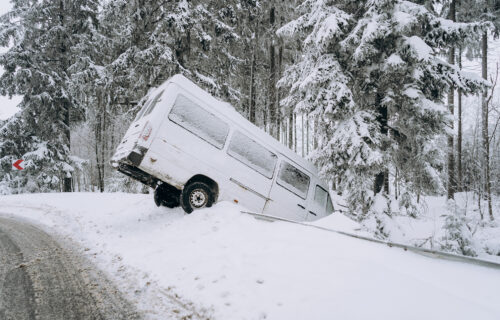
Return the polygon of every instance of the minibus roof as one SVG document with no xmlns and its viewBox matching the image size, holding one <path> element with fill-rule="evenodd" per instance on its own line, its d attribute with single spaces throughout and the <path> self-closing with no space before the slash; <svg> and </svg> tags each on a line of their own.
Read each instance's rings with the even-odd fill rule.
<svg viewBox="0 0 500 320">
<path fill-rule="evenodd" d="M 181 87 L 202 101 L 209 104 L 214 109 L 223 116 L 234 123 L 236 126 L 240 126 L 248 132 L 261 143 L 270 147 L 284 156 L 297 164 L 316 176 L 318 175 L 317 168 L 311 163 L 298 155 L 287 147 L 276 140 L 261 129 L 253 124 L 236 111 L 233 106 L 226 102 L 220 101 L 205 91 L 183 75 L 177 74 L 170 78 L 158 88 L 158 91 L 166 88 L 169 83 L 174 83 Z"/>
</svg>

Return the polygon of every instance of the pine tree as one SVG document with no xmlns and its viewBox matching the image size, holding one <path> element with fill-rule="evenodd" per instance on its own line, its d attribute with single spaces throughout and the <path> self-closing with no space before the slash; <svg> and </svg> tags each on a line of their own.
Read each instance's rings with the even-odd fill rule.
<svg viewBox="0 0 500 320">
<path fill-rule="evenodd" d="M 456 178 L 455 162 L 454 145 L 454 133 L 450 132 L 448 135 L 448 157 L 447 166 L 448 172 L 447 195 L 447 199 L 453 199 L 455 194 L 457 185 Z M 449 90 L 448 97 L 448 108 L 452 117 L 450 125 L 453 130 L 454 126 L 454 94 L 455 96 L 454 86 L 452 85 Z M 451 21 L 456 22 L 456 0 L 451 0 L 448 17 Z M 455 65 L 455 45 L 456 44 L 452 43 L 449 49 L 448 56 L 448 61 L 450 65 Z"/>
<path fill-rule="evenodd" d="M 342 188 L 349 191 L 351 208 L 354 213 L 358 208 L 367 212 L 373 201 L 372 194 L 388 188 L 388 170 L 395 167 L 400 172 L 402 184 L 408 193 L 438 192 L 442 185 L 438 172 L 442 166 L 441 149 L 437 141 L 446 131 L 445 124 L 450 115 L 442 103 L 445 93 L 453 86 L 468 94 L 479 91 L 485 83 L 440 59 L 439 54 L 447 49 L 450 43 L 460 43 L 465 38 L 474 37 L 484 25 L 478 23 L 460 24 L 438 17 L 422 5 L 405 1 L 337 1 L 333 3 L 317 0 L 310 0 L 303 3 L 299 8 L 304 14 L 279 30 L 279 34 L 301 40 L 305 49 L 304 58 L 297 64 L 289 68 L 279 83 L 291 88 L 291 94 L 282 101 L 284 105 L 293 105 L 319 119 L 320 128 L 318 147 L 312 158 L 329 179 L 341 178 Z M 375 189 L 370 182 L 375 175 Z"/>
<path fill-rule="evenodd" d="M 23 110 L 15 116 L 18 118 L 8 122 L 2 131 L 6 140 L 17 139 L 16 143 L 23 146 L 16 155 L 26 159 L 29 173 L 35 180 L 36 188 L 41 189 L 59 184 L 63 191 L 71 191 L 72 187 L 71 176 L 73 169 L 70 157 L 70 128 L 73 115 L 78 115 L 81 111 L 81 104 L 72 94 L 69 87 L 72 67 L 79 53 L 79 46 L 90 25 L 94 23 L 97 10 L 97 1 L 69 0 L 32 2 L 13 0 L 13 10 L 0 18 L 0 46 L 14 45 L 0 57 L 0 63 L 6 71 L 0 78 L 1 94 L 25 96 L 19 107 Z M 13 132 L 18 136 L 10 136 Z"/>
<path fill-rule="evenodd" d="M 465 210 L 456 207 L 454 200 L 449 200 L 448 205 L 448 212 L 454 212 L 454 214 L 450 214 L 445 217 L 445 223 L 443 227 L 444 231 L 444 235 L 441 239 L 442 242 L 441 247 L 442 250 L 468 256 L 478 256 L 474 248 L 472 237 L 472 233 L 468 226 L 465 214 Z"/>
</svg>

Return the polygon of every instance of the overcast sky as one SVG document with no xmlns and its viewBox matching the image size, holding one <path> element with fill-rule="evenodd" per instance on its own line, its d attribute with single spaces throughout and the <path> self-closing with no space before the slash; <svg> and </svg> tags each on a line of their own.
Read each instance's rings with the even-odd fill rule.
<svg viewBox="0 0 500 320">
<path fill-rule="evenodd" d="M 17 105 L 21 102 L 21 97 L 14 97 L 10 99 L 4 96 L 0 96 L 0 121 L 8 118 L 18 111 Z M 12 6 L 11 5 L 10 1 L 4 0 L 0 0 L 0 15 L 7 13 Z M 0 53 L 5 52 L 7 48 L 3 47 L 0 47 Z M 3 73 L 3 69 L 4 68 L 0 67 L 0 74 Z"/>
</svg>

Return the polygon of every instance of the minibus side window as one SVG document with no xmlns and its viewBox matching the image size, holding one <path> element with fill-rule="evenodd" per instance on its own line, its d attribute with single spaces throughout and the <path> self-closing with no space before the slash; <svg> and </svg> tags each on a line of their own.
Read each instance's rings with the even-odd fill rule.
<svg viewBox="0 0 500 320">
<path fill-rule="evenodd" d="M 327 191 L 320 187 L 321 186 L 316 185 L 314 200 L 320 207 L 325 208 L 327 200 L 328 195 Z"/>
<path fill-rule="evenodd" d="M 277 183 L 300 197 L 306 199 L 308 191 L 310 180 L 309 176 L 294 166 L 287 162 L 283 160 L 280 170 L 277 181 Z"/>
<path fill-rule="evenodd" d="M 149 115 L 153 110 L 159 101 L 161 101 L 160 97 L 161 97 L 164 91 L 162 91 L 157 95 L 155 97 L 149 105 L 146 110 L 142 116 L 143 117 Z"/>
<path fill-rule="evenodd" d="M 328 195 L 327 205 L 326 210 L 326 214 L 331 214 L 334 210 L 334 209 L 331 198 L 330 199 L 330 195 Z"/>
<path fill-rule="evenodd" d="M 176 100 L 172 109 L 168 117 L 173 122 L 177 124 L 219 149 L 222 149 L 225 143 L 229 130 L 229 125 L 214 115 L 182 95 L 179 95 Z"/>
<path fill-rule="evenodd" d="M 227 153 L 231 156 L 236 159 L 268 178 L 272 178 L 277 159 L 276 155 L 261 145 L 245 135 L 238 131 L 235 131 L 230 142 Z"/>
</svg>

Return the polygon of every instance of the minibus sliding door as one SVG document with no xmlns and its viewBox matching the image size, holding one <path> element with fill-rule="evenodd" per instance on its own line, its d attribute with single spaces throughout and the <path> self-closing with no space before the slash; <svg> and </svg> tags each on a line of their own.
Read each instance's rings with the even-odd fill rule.
<svg viewBox="0 0 500 320">
<path fill-rule="evenodd" d="M 229 187 L 228 194 L 232 199 L 229 200 L 240 204 L 252 211 L 261 213 L 267 201 L 272 182 L 272 179 L 277 162 L 277 155 L 266 148 L 242 132 L 237 130 L 233 132 L 227 151 L 227 166 L 223 169 L 229 174 Z"/>
<path fill-rule="evenodd" d="M 269 197 L 271 200 L 265 205 L 264 214 L 281 217 L 296 221 L 305 221 L 307 214 L 307 197 L 310 181 L 310 177 L 300 169 L 286 161 L 282 161 L 276 180 L 271 189 Z"/>
</svg>

